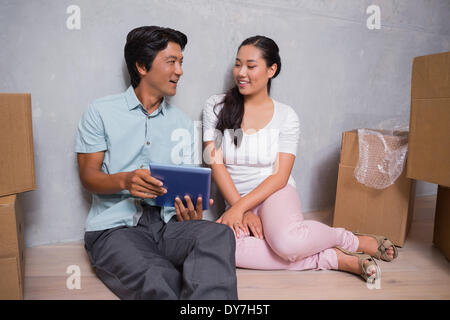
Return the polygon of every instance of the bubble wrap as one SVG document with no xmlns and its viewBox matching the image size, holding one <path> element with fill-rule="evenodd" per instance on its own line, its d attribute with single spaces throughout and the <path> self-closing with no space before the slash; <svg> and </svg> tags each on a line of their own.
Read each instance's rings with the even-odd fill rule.
<svg viewBox="0 0 450 320">
<path fill-rule="evenodd" d="M 401 174 L 404 168 L 407 153 L 408 139 L 408 131 L 390 131 L 363 129 L 358 129 L 359 151 L 359 159 L 354 171 L 354 175 L 358 182 L 369 187 L 377 189 L 383 189 L 392 185 Z"/>
</svg>

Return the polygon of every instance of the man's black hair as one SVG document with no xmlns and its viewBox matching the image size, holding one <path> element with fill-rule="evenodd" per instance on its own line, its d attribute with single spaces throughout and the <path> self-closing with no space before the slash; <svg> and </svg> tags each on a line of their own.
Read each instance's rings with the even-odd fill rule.
<svg viewBox="0 0 450 320">
<path fill-rule="evenodd" d="M 186 35 L 179 31 L 173 29 L 156 26 L 143 26 L 134 29 L 128 33 L 126 44 L 124 50 L 125 59 L 133 88 L 136 88 L 139 84 L 141 79 L 138 71 L 136 67 L 136 62 L 147 70 L 150 70 L 152 63 L 158 52 L 167 48 L 168 42 L 173 42 L 179 44 L 182 51 L 187 43 L 187 39 Z"/>
</svg>

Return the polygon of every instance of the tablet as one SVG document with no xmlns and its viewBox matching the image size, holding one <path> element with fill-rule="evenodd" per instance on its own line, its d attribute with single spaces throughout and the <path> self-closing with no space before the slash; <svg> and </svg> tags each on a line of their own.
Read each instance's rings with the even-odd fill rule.
<svg viewBox="0 0 450 320">
<path fill-rule="evenodd" d="M 202 196 L 202 207 L 204 211 L 209 208 L 210 189 L 211 181 L 211 169 L 209 168 L 180 166 L 151 163 L 149 167 L 151 175 L 162 182 L 167 191 L 165 195 L 156 197 L 154 201 L 157 206 L 164 206 L 175 207 L 175 199 L 177 196 L 182 200 L 185 207 L 187 207 L 187 203 L 184 199 L 184 195 L 189 195 L 195 208 L 198 196 Z"/>
</svg>

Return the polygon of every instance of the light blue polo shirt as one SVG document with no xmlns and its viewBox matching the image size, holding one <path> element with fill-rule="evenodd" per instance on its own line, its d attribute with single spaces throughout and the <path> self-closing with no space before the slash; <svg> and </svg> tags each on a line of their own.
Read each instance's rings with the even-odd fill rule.
<svg viewBox="0 0 450 320">
<path fill-rule="evenodd" d="M 195 161 L 197 143 L 194 140 L 195 136 L 193 123 L 187 115 L 175 106 L 171 105 L 164 99 L 158 108 L 150 116 L 138 99 L 131 85 L 124 93 L 105 97 L 95 100 L 83 114 L 78 126 L 75 149 L 76 153 L 91 153 L 105 151 L 102 167 L 102 171 L 107 174 L 133 171 L 140 168 L 149 168 L 150 163 L 193 165 Z M 142 214 L 141 199 L 133 197 L 127 189 L 118 193 L 109 195 L 92 194 L 92 204 L 86 222 L 86 231 L 97 231 L 122 226 L 136 226 Z M 167 223 L 175 213 L 175 209 L 171 207 L 162 207 L 161 212 L 161 218 Z M 153 200 L 147 198 L 145 202 L 154 205 Z"/>
</svg>

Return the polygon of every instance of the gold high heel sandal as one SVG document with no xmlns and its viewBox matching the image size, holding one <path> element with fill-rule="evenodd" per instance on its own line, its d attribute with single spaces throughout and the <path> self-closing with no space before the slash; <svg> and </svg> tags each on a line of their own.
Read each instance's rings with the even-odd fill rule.
<svg viewBox="0 0 450 320">
<path fill-rule="evenodd" d="M 383 236 L 369 234 L 359 233 L 353 233 L 356 235 L 364 236 L 368 236 L 376 239 L 376 240 L 378 244 L 378 249 L 374 256 L 373 255 L 374 258 L 383 260 L 389 262 L 398 257 L 398 251 L 394 244 L 387 238 Z M 387 250 L 391 247 L 392 247 L 394 251 L 394 254 L 392 259 L 387 253 Z"/>
<path fill-rule="evenodd" d="M 348 255 L 357 257 L 360 271 L 360 276 L 367 282 L 373 284 L 378 279 L 379 279 L 381 275 L 381 271 L 376 262 L 372 258 L 369 254 L 365 254 L 364 252 L 351 252 L 346 250 L 341 247 L 334 247 L 337 249 Z M 375 267 L 375 273 L 371 275 L 369 274 Z M 368 261 L 366 264 L 363 262 Z"/>
</svg>

